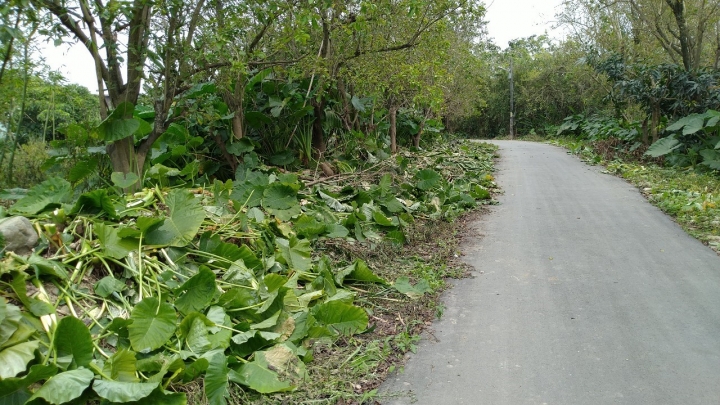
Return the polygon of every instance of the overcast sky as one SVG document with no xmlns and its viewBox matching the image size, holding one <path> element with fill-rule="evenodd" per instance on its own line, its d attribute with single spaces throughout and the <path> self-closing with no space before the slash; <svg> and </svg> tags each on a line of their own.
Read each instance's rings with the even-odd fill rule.
<svg viewBox="0 0 720 405">
<path fill-rule="evenodd" d="M 527 37 L 533 35 L 541 35 L 546 31 L 552 36 L 558 34 L 553 32 L 552 26 L 562 0 L 487 0 L 487 15 L 489 36 L 494 39 L 495 44 L 506 49 L 510 40 Z"/>
<path fill-rule="evenodd" d="M 556 9 L 563 0 L 487 0 L 487 15 L 489 36 L 494 39 L 495 44 L 506 49 L 509 40 L 535 35 L 541 35 L 547 31 L 552 36 L 552 24 Z M 65 45 L 56 48 L 50 44 L 43 47 L 41 54 L 53 70 L 60 70 L 70 83 L 77 83 L 85 86 L 95 93 L 97 88 L 93 62 L 87 51 L 81 44 Z"/>
</svg>

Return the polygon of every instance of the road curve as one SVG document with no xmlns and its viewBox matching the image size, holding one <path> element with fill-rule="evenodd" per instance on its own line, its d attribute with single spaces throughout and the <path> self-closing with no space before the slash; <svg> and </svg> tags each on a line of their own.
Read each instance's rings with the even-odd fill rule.
<svg viewBox="0 0 720 405">
<path fill-rule="evenodd" d="M 643 199 L 636 189 L 622 180 L 588 166 L 554 146 L 516 141 L 498 141 L 500 158 L 497 179 L 505 193 L 491 213 L 472 225 L 477 235 L 466 238 L 463 249 L 467 263 L 475 267 L 474 278 L 459 281 L 444 297 L 445 312 L 441 320 L 435 323 L 401 373 L 391 376 L 381 389 L 383 404 L 478 404 L 499 405 L 539 404 L 562 405 L 620 404 L 720 404 L 720 258 Z"/>
</svg>

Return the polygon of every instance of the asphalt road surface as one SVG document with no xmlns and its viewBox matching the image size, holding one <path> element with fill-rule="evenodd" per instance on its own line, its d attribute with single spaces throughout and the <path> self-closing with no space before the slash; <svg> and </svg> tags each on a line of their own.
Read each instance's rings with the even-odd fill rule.
<svg viewBox="0 0 720 405">
<path fill-rule="evenodd" d="M 534 143 L 499 141 L 501 159 L 497 179 L 505 193 L 490 214 L 473 224 L 475 236 L 468 237 L 463 248 L 465 260 L 475 268 L 474 278 L 459 281 L 444 297 L 445 313 L 423 340 L 401 373 L 391 376 L 381 390 L 384 404 L 534 404 L 567 405 L 606 404 L 707 404 L 720 405 L 720 257 L 687 234 L 669 218 L 648 203 L 633 186 L 594 167 L 589 167 L 557 147 Z"/>
</svg>

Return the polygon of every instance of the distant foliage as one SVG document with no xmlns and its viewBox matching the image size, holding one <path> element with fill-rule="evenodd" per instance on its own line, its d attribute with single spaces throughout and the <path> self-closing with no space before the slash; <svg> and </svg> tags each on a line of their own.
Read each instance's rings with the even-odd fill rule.
<svg viewBox="0 0 720 405">
<path fill-rule="evenodd" d="M 31 186 L 39 183 L 43 181 L 47 178 L 46 172 L 42 169 L 43 164 L 49 157 L 45 142 L 33 140 L 19 146 L 15 152 L 14 161 L 14 169 L 13 173 L 14 179 L 14 185 L 8 184 L 6 176 L 0 176 L 0 189 L 5 188 L 12 187 L 16 184 L 27 186 Z M 9 160 L 7 156 L 10 152 L 6 150 L 6 158 L 5 163 Z"/>
</svg>

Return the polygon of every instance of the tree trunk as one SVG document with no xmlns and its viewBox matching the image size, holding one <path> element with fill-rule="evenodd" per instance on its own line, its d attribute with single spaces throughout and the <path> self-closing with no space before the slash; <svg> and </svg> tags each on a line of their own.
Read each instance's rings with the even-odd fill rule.
<svg viewBox="0 0 720 405">
<path fill-rule="evenodd" d="M 429 111 L 426 111 L 425 116 L 424 114 L 423 119 L 419 126 L 417 134 L 413 137 L 413 144 L 415 148 L 420 148 L 420 142 L 422 134 L 423 134 L 425 125 L 428 118 Z"/>
<path fill-rule="evenodd" d="M 653 106 L 652 115 L 651 129 L 652 139 L 653 143 L 657 141 L 658 139 L 658 129 L 661 113 L 660 115 L 660 110 L 659 106 L 655 105 Z"/>
<path fill-rule="evenodd" d="M 715 58 L 713 68 L 716 70 L 720 69 L 720 22 L 718 22 L 716 39 L 716 43 Z"/>
<path fill-rule="evenodd" d="M 397 145 L 397 115 L 398 107 L 394 105 L 390 107 L 390 127 L 389 132 L 390 130 L 391 149 L 391 153 L 395 154 L 398 152 Z"/>
<path fill-rule="evenodd" d="M 242 108 L 240 108 L 235 111 L 235 114 L 232 120 L 232 130 L 233 134 L 236 139 L 242 139 L 244 136 L 244 113 Z"/>
<path fill-rule="evenodd" d="M 647 117 L 643 120 L 641 130 L 642 140 L 643 144 L 647 146 L 649 145 L 649 139 L 648 122 L 649 118 Z"/>
<path fill-rule="evenodd" d="M 699 61 L 694 61 L 693 55 L 690 42 L 691 40 L 689 31 L 685 17 L 685 13 L 684 0 L 666 0 L 666 2 L 670 7 L 673 13 L 678 29 L 678 33 L 677 37 L 680 42 L 680 49 L 684 67 L 687 72 L 697 67 L 694 65 Z M 699 37 L 697 41 L 701 41 Z"/>
<path fill-rule="evenodd" d="M 222 96 L 223 100 L 234 114 L 232 121 L 232 132 L 235 139 L 242 139 L 245 135 L 244 99 L 245 85 L 247 77 L 245 74 L 239 74 L 237 78 L 233 91 L 226 91 L 222 92 Z"/>
<path fill-rule="evenodd" d="M 326 145 L 323 130 L 324 109 L 325 101 L 314 101 L 313 103 L 315 119 L 314 119 L 312 127 L 312 144 L 314 159 L 320 160 L 326 151 Z"/>
<path fill-rule="evenodd" d="M 415 148 L 420 148 L 420 143 L 422 132 L 422 128 L 413 138 L 413 144 Z"/>
<path fill-rule="evenodd" d="M 113 168 L 113 172 L 118 172 L 127 173 L 132 172 L 141 176 L 142 172 L 137 167 L 137 162 L 134 144 L 134 138 L 130 136 L 111 143 L 106 146 L 107 153 L 110 158 Z"/>
<path fill-rule="evenodd" d="M 216 133 L 213 138 L 216 144 L 220 150 L 223 157 L 231 168 L 234 174 L 237 169 L 238 163 L 236 158 L 228 152 L 222 139 L 220 135 Z"/>
<path fill-rule="evenodd" d="M 0 83 L 2 83 L 2 79 L 6 70 L 8 64 L 12 58 L 13 48 L 15 37 L 11 35 L 8 44 L 6 48 L 6 52 L 3 58 L 2 66 L 0 68 Z M 22 7 L 18 7 L 17 14 L 14 30 L 18 30 L 20 24 L 22 13 Z"/>
</svg>

